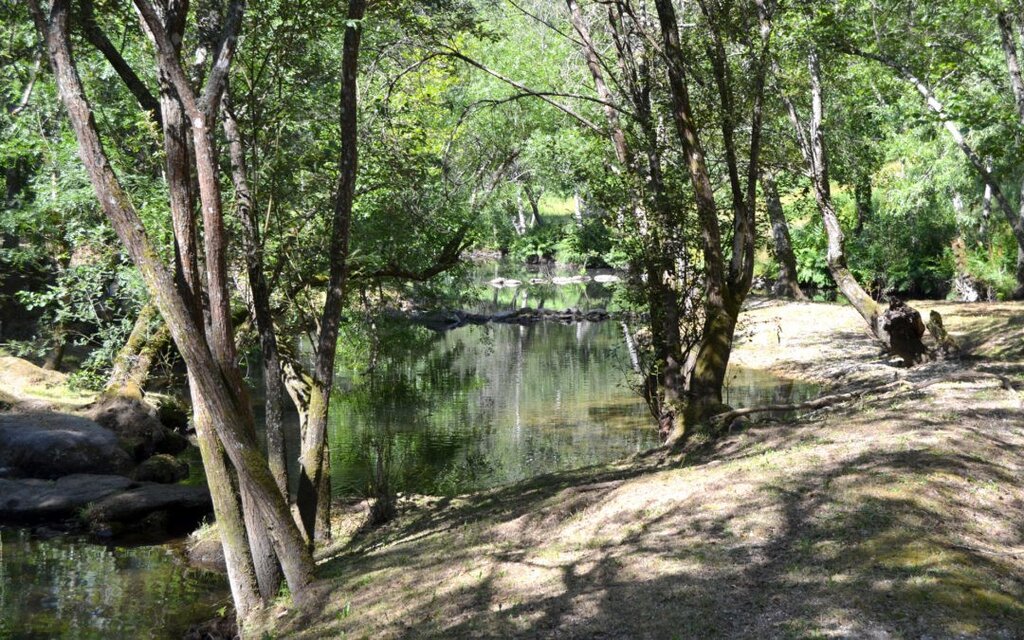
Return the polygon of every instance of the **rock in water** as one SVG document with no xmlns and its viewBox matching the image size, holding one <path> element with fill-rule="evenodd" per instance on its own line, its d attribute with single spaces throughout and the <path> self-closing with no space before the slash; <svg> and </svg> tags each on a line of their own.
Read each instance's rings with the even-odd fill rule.
<svg viewBox="0 0 1024 640">
<path fill-rule="evenodd" d="M 212 503 L 208 491 L 203 487 L 136 482 L 126 477 L 113 475 L 76 474 L 63 477 L 55 481 L 36 479 L 0 480 L 0 524 L 53 523 L 74 528 L 89 528 L 95 533 L 111 535 L 133 531 L 162 536 L 169 533 L 180 534 L 193 529 L 205 517 L 212 513 Z"/>
<path fill-rule="evenodd" d="M 146 483 L 139 483 L 126 491 L 112 494 L 89 505 L 82 514 L 82 518 L 93 530 L 116 535 L 131 530 L 163 530 L 180 533 L 193 530 L 213 510 L 209 492 L 203 487 Z"/>
<path fill-rule="evenodd" d="M 52 522 L 74 517 L 89 504 L 129 488 L 135 483 L 127 477 L 112 475 L 74 474 L 66 476 L 55 481 L 37 479 L 9 480 L 0 479 L 0 522 L 24 523 L 29 522 Z"/>
<path fill-rule="evenodd" d="M 61 413 L 40 412 L 20 414 L 0 415 L 0 467 L 7 476 L 50 479 L 77 473 L 98 474 L 127 474 L 133 465 L 131 457 L 121 448 L 118 438 L 113 432 L 88 419 Z"/>
</svg>

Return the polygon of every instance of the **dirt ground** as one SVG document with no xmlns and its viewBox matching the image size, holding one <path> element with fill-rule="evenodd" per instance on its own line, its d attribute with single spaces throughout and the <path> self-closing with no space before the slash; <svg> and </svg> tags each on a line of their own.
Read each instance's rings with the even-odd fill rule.
<svg viewBox="0 0 1024 640">
<path fill-rule="evenodd" d="M 320 553 L 325 605 L 315 615 L 273 610 L 255 638 L 760 638 L 1024 638 L 1024 425 L 1020 389 L 1024 388 L 1024 304 L 915 303 L 925 316 L 933 307 L 942 313 L 947 328 L 968 350 L 960 362 L 936 362 L 906 370 L 882 359 L 850 306 L 757 301 L 744 316 L 735 362 L 809 380 L 835 391 L 900 379 L 908 384 L 785 422 L 755 422 L 679 466 L 650 458 L 540 478 L 506 488 L 459 498 L 405 500 L 400 519 L 379 530 L 358 529 L 364 510 L 355 506 L 342 515 L 335 546 Z"/>
</svg>

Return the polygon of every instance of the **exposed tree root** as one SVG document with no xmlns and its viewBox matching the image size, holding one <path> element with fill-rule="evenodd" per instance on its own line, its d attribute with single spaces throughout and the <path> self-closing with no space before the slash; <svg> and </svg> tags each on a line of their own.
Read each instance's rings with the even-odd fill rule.
<svg viewBox="0 0 1024 640">
<path fill-rule="evenodd" d="M 915 392 L 936 384 L 947 382 L 968 382 L 987 378 L 999 380 L 1002 387 L 1012 395 L 1020 406 L 1024 407 L 1024 400 L 1007 377 L 989 372 L 967 371 L 939 377 L 916 384 L 903 379 L 858 390 L 839 394 L 831 394 L 799 403 L 767 405 L 732 410 L 710 417 L 711 424 L 719 429 L 731 427 L 735 420 L 751 415 L 760 413 L 814 410 L 832 406 L 859 399 L 867 395 L 880 394 L 902 387 L 906 387 Z"/>
<path fill-rule="evenodd" d="M 737 409 L 715 415 L 711 419 L 712 424 L 722 427 L 727 427 L 739 418 L 758 413 L 775 412 L 784 412 L 820 409 L 860 398 L 868 394 L 881 393 L 903 386 L 915 386 L 904 380 L 899 380 L 875 386 L 846 393 L 828 395 L 799 403 L 767 405 Z"/>
</svg>

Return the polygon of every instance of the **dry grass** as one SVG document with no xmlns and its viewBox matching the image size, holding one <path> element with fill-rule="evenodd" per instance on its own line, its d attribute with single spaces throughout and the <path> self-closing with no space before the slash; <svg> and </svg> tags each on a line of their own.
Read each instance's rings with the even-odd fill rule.
<svg viewBox="0 0 1024 640">
<path fill-rule="evenodd" d="M 322 555 L 325 607 L 310 616 L 272 611 L 266 638 L 1024 638 L 1024 454 L 1024 429 L 1019 398 L 988 370 L 1013 378 L 1021 369 L 1024 306 L 919 304 L 926 311 L 938 306 L 950 331 L 972 349 L 971 359 L 959 364 L 935 363 L 906 371 L 881 362 L 849 307 L 774 303 L 751 310 L 744 323 L 748 334 L 735 357 L 744 364 L 786 371 L 835 386 L 900 375 L 920 386 L 781 423 L 760 423 L 727 438 L 677 468 L 650 459 L 544 477 L 510 487 L 455 499 L 404 500 L 399 520 L 381 529 L 347 534 Z M 349 511 L 344 519 L 351 532 L 362 511 Z M 784 327 L 779 340 L 771 323 Z"/>
<path fill-rule="evenodd" d="M 0 356 L 0 402 L 10 407 L 30 410 L 49 409 L 63 411 L 72 411 L 81 408 L 95 400 L 95 394 L 70 390 L 67 385 L 67 375 L 61 372 L 45 370 L 24 359 L 10 356 Z"/>
</svg>

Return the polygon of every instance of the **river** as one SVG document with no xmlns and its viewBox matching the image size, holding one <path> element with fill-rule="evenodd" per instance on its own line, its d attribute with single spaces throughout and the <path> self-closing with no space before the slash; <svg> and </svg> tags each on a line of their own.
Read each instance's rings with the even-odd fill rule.
<svg viewBox="0 0 1024 640">
<path fill-rule="evenodd" d="M 330 435 L 334 494 L 345 498 L 368 496 L 371 462 L 379 452 L 387 452 L 391 481 L 396 491 L 453 495 L 509 483 L 540 474 L 617 460 L 655 445 L 658 441 L 648 409 L 628 384 L 630 360 L 622 324 L 618 321 L 563 323 L 548 321 L 527 325 L 487 324 L 440 332 L 398 321 L 381 321 L 373 332 L 350 330 L 343 334 L 337 392 L 332 400 Z M 212 617 L 230 601 L 223 578 L 188 567 L 172 545 L 131 547 L 105 546 L 67 537 L 43 539 L 18 530 L 0 530 L 0 638 L 72 638 L 84 640 L 114 638 L 179 639 L 189 623 Z M 549 279 L 571 275 L 561 271 L 535 272 L 491 263 L 477 268 L 478 292 L 468 309 L 486 313 L 528 305 L 553 309 L 616 309 L 616 285 L 592 281 L 556 286 Z M 725 399 L 736 406 L 807 398 L 816 390 L 759 372 L 730 369 Z M 485 283 L 497 277 L 522 279 L 520 287 L 493 287 Z M 526 285 L 531 277 L 546 279 L 547 284 Z"/>
</svg>

